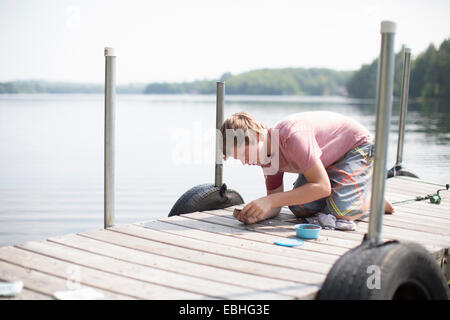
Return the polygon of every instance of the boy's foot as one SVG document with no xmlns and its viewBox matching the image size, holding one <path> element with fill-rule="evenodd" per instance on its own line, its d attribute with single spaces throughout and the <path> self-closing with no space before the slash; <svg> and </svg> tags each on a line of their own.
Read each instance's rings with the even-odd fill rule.
<svg viewBox="0 0 450 320">
<path fill-rule="evenodd" d="M 385 214 L 392 214 L 396 211 L 395 210 L 392 205 L 389 201 L 385 199 Z"/>
</svg>

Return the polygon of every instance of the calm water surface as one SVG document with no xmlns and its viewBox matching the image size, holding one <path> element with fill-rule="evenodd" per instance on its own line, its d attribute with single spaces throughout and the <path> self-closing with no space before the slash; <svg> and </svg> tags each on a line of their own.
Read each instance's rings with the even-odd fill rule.
<svg viewBox="0 0 450 320">
<path fill-rule="evenodd" d="M 0 246 L 103 227 L 103 95 L 0 95 Z M 116 153 L 116 225 L 166 217 L 174 203 L 183 192 L 195 185 L 214 182 L 215 96 L 120 95 L 117 102 Z M 425 180 L 443 183 L 450 183 L 450 108 L 442 104 L 411 104 L 409 108 L 406 133 L 404 165 Z M 364 125 L 373 133 L 375 124 L 374 104 L 340 98 L 315 97 L 227 96 L 225 117 L 239 111 L 247 111 L 269 126 L 291 113 L 314 110 L 329 110 L 353 117 Z M 238 190 L 247 202 L 265 194 L 264 180 L 260 168 L 245 166 L 234 160 L 224 164 L 224 180 L 230 188 Z M 398 130 L 398 104 L 394 104 L 388 159 L 388 168 L 394 164 Z M 296 175 L 286 174 L 285 188 L 290 189 Z"/>
</svg>

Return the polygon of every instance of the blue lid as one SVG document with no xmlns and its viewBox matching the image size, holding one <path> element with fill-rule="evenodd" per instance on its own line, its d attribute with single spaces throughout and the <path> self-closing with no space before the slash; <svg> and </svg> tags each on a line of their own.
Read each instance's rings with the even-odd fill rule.
<svg viewBox="0 0 450 320">
<path fill-rule="evenodd" d="M 282 246 L 290 247 L 299 246 L 303 244 L 304 242 L 303 240 L 291 238 L 283 238 L 285 239 L 280 239 L 274 242 L 274 244 Z"/>
</svg>

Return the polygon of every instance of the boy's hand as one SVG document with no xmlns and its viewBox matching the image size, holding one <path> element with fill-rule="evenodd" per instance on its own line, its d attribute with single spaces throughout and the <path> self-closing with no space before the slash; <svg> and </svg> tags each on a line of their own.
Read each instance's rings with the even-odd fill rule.
<svg viewBox="0 0 450 320">
<path fill-rule="evenodd" d="M 233 213 L 233 216 L 240 221 L 246 224 L 251 224 L 265 219 L 269 217 L 269 213 L 272 206 L 271 200 L 267 197 L 264 197 L 254 200 L 249 203 L 241 210 L 235 209 Z"/>
</svg>

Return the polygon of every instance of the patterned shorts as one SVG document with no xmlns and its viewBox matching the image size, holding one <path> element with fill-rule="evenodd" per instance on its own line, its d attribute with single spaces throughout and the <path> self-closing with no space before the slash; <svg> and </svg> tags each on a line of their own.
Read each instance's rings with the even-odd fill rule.
<svg viewBox="0 0 450 320">
<path fill-rule="evenodd" d="M 295 214 L 302 215 L 310 215 L 318 212 L 332 214 L 338 218 L 345 216 L 355 216 L 363 213 L 371 192 L 371 185 L 373 166 L 374 145 L 370 142 L 354 148 L 347 152 L 341 160 L 326 168 L 331 184 L 331 195 L 325 198 L 304 204 L 289 206 L 290 210 Z M 294 188 L 298 188 L 307 182 L 303 174 L 300 174 L 294 184 Z"/>
</svg>

